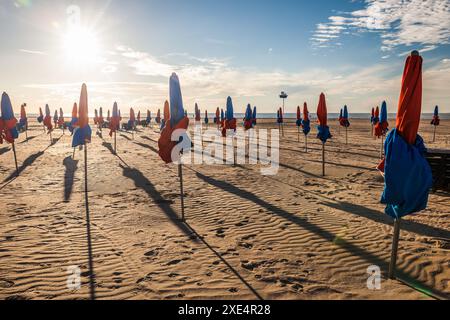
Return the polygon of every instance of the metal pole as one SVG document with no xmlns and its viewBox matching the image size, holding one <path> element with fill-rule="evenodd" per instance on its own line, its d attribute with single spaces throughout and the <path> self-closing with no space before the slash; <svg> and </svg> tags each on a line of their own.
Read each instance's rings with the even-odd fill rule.
<svg viewBox="0 0 450 320">
<path fill-rule="evenodd" d="M 181 205 L 182 215 L 182 221 L 185 222 L 185 217 L 184 200 L 184 195 L 183 178 L 183 174 L 182 165 L 180 161 L 179 168 L 180 188 Z"/>
<path fill-rule="evenodd" d="M 435 143 L 436 129 L 436 124 L 434 127 L 433 139 L 433 143 Z"/>
<path fill-rule="evenodd" d="M 305 135 L 305 150 L 306 154 L 308 152 L 307 137 L 309 136 Z"/>
<path fill-rule="evenodd" d="M 117 143 L 116 138 L 116 130 L 114 133 L 114 153 L 117 154 L 117 151 L 116 146 L 117 145 L 116 141 Z"/>
<path fill-rule="evenodd" d="M 19 172 L 17 159 L 15 147 L 15 143 L 13 141 L 12 146 L 14 157 L 16 169 L 16 173 L 18 177 L 19 176 Z"/>
<path fill-rule="evenodd" d="M 399 241 L 400 229 L 400 219 L 396 219 L 394 223 L 394 231 L 392 248 L 390 265 L 389 268 L 389 278 L 393 280 L 395 279 L 395 272 L 397 260 L 397 254 Z"/>
<path fill-rule="evenodd" d="M 348 145 L 348 129 L 346 126 L 346 145 Z"/>
<path fill-rule="evenodd" d="M 323 161 L 322 166 L 322 175 L 325 176 L 325 144 L 323 141 L 322 150 L 322 157 Z"/>
<path fill-rule="evenodd" d="M 380 159 L 383 159 L 383 153 L 384 141 L 384 137 L 382 134 L 381 139 L 381 144 L 380 155 Z"/>
</svg>

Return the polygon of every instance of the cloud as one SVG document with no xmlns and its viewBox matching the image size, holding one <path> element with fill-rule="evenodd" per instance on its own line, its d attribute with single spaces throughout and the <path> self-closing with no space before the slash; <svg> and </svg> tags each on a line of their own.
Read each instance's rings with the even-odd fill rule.
<svg viewBox="0 0 450 320">
<path fill-rule="evenodd" d="M 19 49 L 20 52 L 28 54 L 37 55 L 47 55 L 47 53 L 40 51 L 29 50 L 23 49 Z"/>
<path fill-rule="evenodd" d="M 390 51 L 400 46 L 410 46 L 423 45 L 425 51 L 429 51 L 435 49 L 441 45 L 450 43 L 450 2 L 447 0 L 406 0 L 402 1 L 394 0 L 365 0 L 363 9 L 354 11 L 340 16 L 330 16 L 327 23 L 319 23 L 311 39 L 313 48 L 331 42 L 346 33 L 372 32 L 376 32 L 380 34 L 382 51 Z"/>
</svg>

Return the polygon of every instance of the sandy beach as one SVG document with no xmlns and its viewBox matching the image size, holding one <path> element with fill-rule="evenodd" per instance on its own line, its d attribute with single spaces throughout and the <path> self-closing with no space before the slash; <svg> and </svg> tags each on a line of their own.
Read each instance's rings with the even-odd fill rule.
<svg viewBox="0 0 450 320">
<path fill-rule="evenodd" d="M 385 215 L 380 199 L 383 188 L 383 178 L 375 168 L 379 162 L 380 141 L 371 137 L 369 121 L 353 121 L 349 133 L 349 144 L 345 145 L 344 129 L 338 130 L 337 120 L 331 124 L 333 139 L 327 143 L 327 176 L 321 177 L 321 146 L 315 136 L 315 127 L 309 137 L 309 153 L 304 153 L 303 134 L 298 142 L 296 127 L 290 123 L 280 143 L 280 170 L 276 176 L 261 176 L 259 166 L 224 166 L 184 165 L 185 202 L 187 223 L 181 223 L 178 171 L 175 165 L 164 165 L 157 154 L 159 130 L 139 127 L 135 135 L 123 132 L 118 135 L 118 156 L 113 155 L 109 130 L 103 130 L 103 138 L 93 135 L 92 143 L 88 145 L 88 204 L 85 200 L 83 153 L 77 150 L 73 161 L 69 132 L 53 131 L 53 146 L 40 125 L 32 121 L 27 142 L 23 133 L 15 144 L 21 176 L 16 179 L 13 155 L 8 145 L 0 145 L 0 299 L 312 299 L 433 299 L 422 292 L 427 290 L 448 298 L 450 278 L 450 199 L 447 192 L 431 193 L 427 210 L 405 218 L 402 225 L 398 259 L 399 277 L 415 284 L 413 288 L 399 281 L 386 280 L 392 242 L 393 220 Z M 424 137 L 427 147 L 448 149 L 450 145 L 450 121 L 444 120 L 438 130 L 436 143 L 431 143 L 433 127 L 423 120 L 419 133 Z M 367 268 L 372 265 L 380 266 L 382 273 L 381 290 L 369 290 Z M 82 284 L 79 290 L 67 289 L 68 267 L 80 267 Z M 274 120 L 258 124 L 258 128 L 276 128 Z"/>
</svg>

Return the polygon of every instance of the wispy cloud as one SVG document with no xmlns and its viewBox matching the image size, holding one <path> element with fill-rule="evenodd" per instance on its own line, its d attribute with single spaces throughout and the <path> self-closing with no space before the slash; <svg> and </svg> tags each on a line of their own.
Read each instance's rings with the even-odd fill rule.
<svg viewBox="0 0 450 320">
<path fill-rule="evenodd" d="M 440 45 L 446 44 L 450 43 L 450 2 L 447 0 L 406 0 L 402 1 L 394 0 L 366 0 L 365 5 L 363 9 L 344 14 L 329 17 L 328 22 L 318 24 L 316 29 L 311 39 L 312 44 L 316 47 L 329 43 L 345 34 L 360 32 L 379 32 L 382 44 L 381 51 L 390 51 L 400 46 L 409 46 L 416 45 L 423 46 L 422 51 L 429 51 L 435 49 Z"/>
<path fill-rule="evenodd" d="M 26 53 L 26 54 L 39 55 L 47 55 L 47 53 L 41 51 L 29 50 L 23 49 L 19 49 L 19 52 Z"/>
</svg>

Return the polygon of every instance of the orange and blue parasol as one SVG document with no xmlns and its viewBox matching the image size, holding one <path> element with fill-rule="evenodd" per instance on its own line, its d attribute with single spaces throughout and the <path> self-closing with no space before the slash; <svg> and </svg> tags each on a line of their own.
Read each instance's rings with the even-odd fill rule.
<svg viewBox="0 0 450 320">
<path fill-rule="evenodd" d="M 319 124 L 317 128 L 318 129 L 318 133 L 317 138 L 321 140 L 323 142 L 321 143 L 326 143 L 328 139 L 332 138 L 332 136 L 330 132 L 330 129 L 327 124 L 327 108 L 326 104 L 325 95 L 321 93 L 318 106 L 317 112 L 318 122 Z"/>
<path fill-rule="evenodd" d="M 155 120 L 156 123 L 159 124 L 161 123 L 161 113 L 160 109 L 158 109 L 157 114 Z"/>
<path fill-rule="evenodd" d="M 43 114 L 42 109 L 43 108 L 39 107 L 39 115 L 37 119 L 38 123 L 43 123 L 44 118 Z"/>
<path fill-rule="evenodd" d="M 385 101 L 383 101 L 381 109 L 379 122 L 375 125 L 375 136 L 379 137 L 379 138 L 386 135 L 388 131 L 389 124 L 388 122 L 388 118 L 387 105 Z"/>
<path fill-rule="evenodd" d="M 341 115 L 339 121 L 341 126 L 347 128 L 351 127 L 350 126 L 349 117 L 348 108 L 346 104 L 342 110 L 341 108 Z"/>
<path fill-rule="evenodd" d="M 431 122 L 431 125 L 435 126 L 439 126 L 440 125 L 439 108 L 437 105 L 434 110 L 434 113 L 433 118 Z"/>
<path fill-rule="evenodd" d="M 84 145 L 91 142 L 92 131 L 89 125 L 88 101 L 87 88 L 85 84 L 83 84 L 81 90 L 78 114 L 78 120 L 74 125 L 76 128 L 73 135 L 72 146 L 74 148 Z"/>
<path fill-rule="evenodd" d="M 245 113 L 244 122 L 244 128 L 246 131 L 251 129 L 253 126 L 253 115 L 251 107 L 250 103 L 249 105 L 248 103 L 247 108 Z"/>
<path fill-rule="evenodd" d="M 26 111 L 26 104 L 22 104 L 21 107 L 21 114 L 18 126 L 19 131 L 26 131 L 28 126 L 28 123 Z"/>
<path fill-rule="evenodd" d="M 307 104 L 305 101 L 303 108 L 303 115 L 302 124 L 303 132 L 305 135 L 306 136 L 309 134 L 311 129 L 310 124 L 309 113 L 307 105 Z"/>
<path fill-rule="evenodd" d="M 118 107 L 117 102 L 114 102 L 113 108 L 112 111 L 112 117 L 111 117 L 109 126 L 110 132 L 109 134 L 111 138 L 115 132 L 116 133 L 120 128 L 120 119 Z"/>
<path fill-rule="evenodd" d="M 75 128 L 75 126 L 78 121 L 78 108 L 76 103 L 75 102 L 72 111 L 72 117 L 69 128 L 69 130 L 73 135 Z"/>
<path fill-rule="evenodd" d="M 228 130 L 232 130 L 236 133 L 237 125 L 237 121 L 235 117 L 234 119 L 234 110 L 232 100 L 230 96 L 227 99 L 226 110 L 224 124 L 222 130 L 222 136 L 225 137 L 227 136 L 227 132 Z"/>
<path fill-rule="evenodd" d="M 44 124 L 47 128 L 48 129 L 48 133 L 51 133 L 53 129 L 52 120 L 50 109 L 48 105 L 48 103 L 45 108 L 45 111 Z"/>
<path fill-rule="evenodd" d="M 297 127 L 299 127 L 300 128 L 302 124 L 301 111 L 300 106 L 297 107 L 296 123 Z"/>
<path fill-rule="evenodd" d="M 59 127 L 64 129 L 65 122 L 64 115 L 62 108 L 60 108 L 59 112 L 58 125 Z"/>
<path fill-rule="evenodd" d="M 209 111 L 205 110 L 205 119 L 204 120 L 206 125 L 210 124 L 209 123 L 208 112 Z"/>
<path fill-rule="evenodd" d="M 0 143 L 3 143 L 3 139 L 9 143 L 14 144 L 14 140 L 19 137 L 19 133 L 16 126 L 18 121 L 15 117 L 11 101 L 7 93 L 3 92 L 1 102 L 1 107 L 0 130 Z"/>
<path fill-rule="evenodd" d="M 175 130 L 187 130 L 189 123 L 189 118 L 185 114 L 182 97 L 181 88 L 178 76 L 174 72 L 170 78 L 169 84 L 170 100 L 170 107 L 167 115 L 165 126 L 161 133 L 161 136 L 158 142 L 159 154 L 162 160 L 166 163 L 171 163 L 179 160 L 180 154 L 176 154 L 174 160 L 172 157 L 172 152 L 176 145 L 177 145 L 182 141 L 172 141 L 172 135 Z"/>
<path fill-rule="evenodd" d="M 397 115 L 396 127 L 387 135 L 385 146 L 385 160 L 380 167 L 384 170 L 385 186 L 381 201 L 386 206 L 385 213 L 395 219 L 402 217 L 425 209 L 428 201 L 429 191 L 433 183 L 431 168 L 425 157 L 426 149 L 423 139 L 418 133 L 421 113 L 422 93 L 422 66 L 423 60 L 417 51 L 413 51 L 411 55 L 407 58 L 403 75 Z"/>
</svg>

